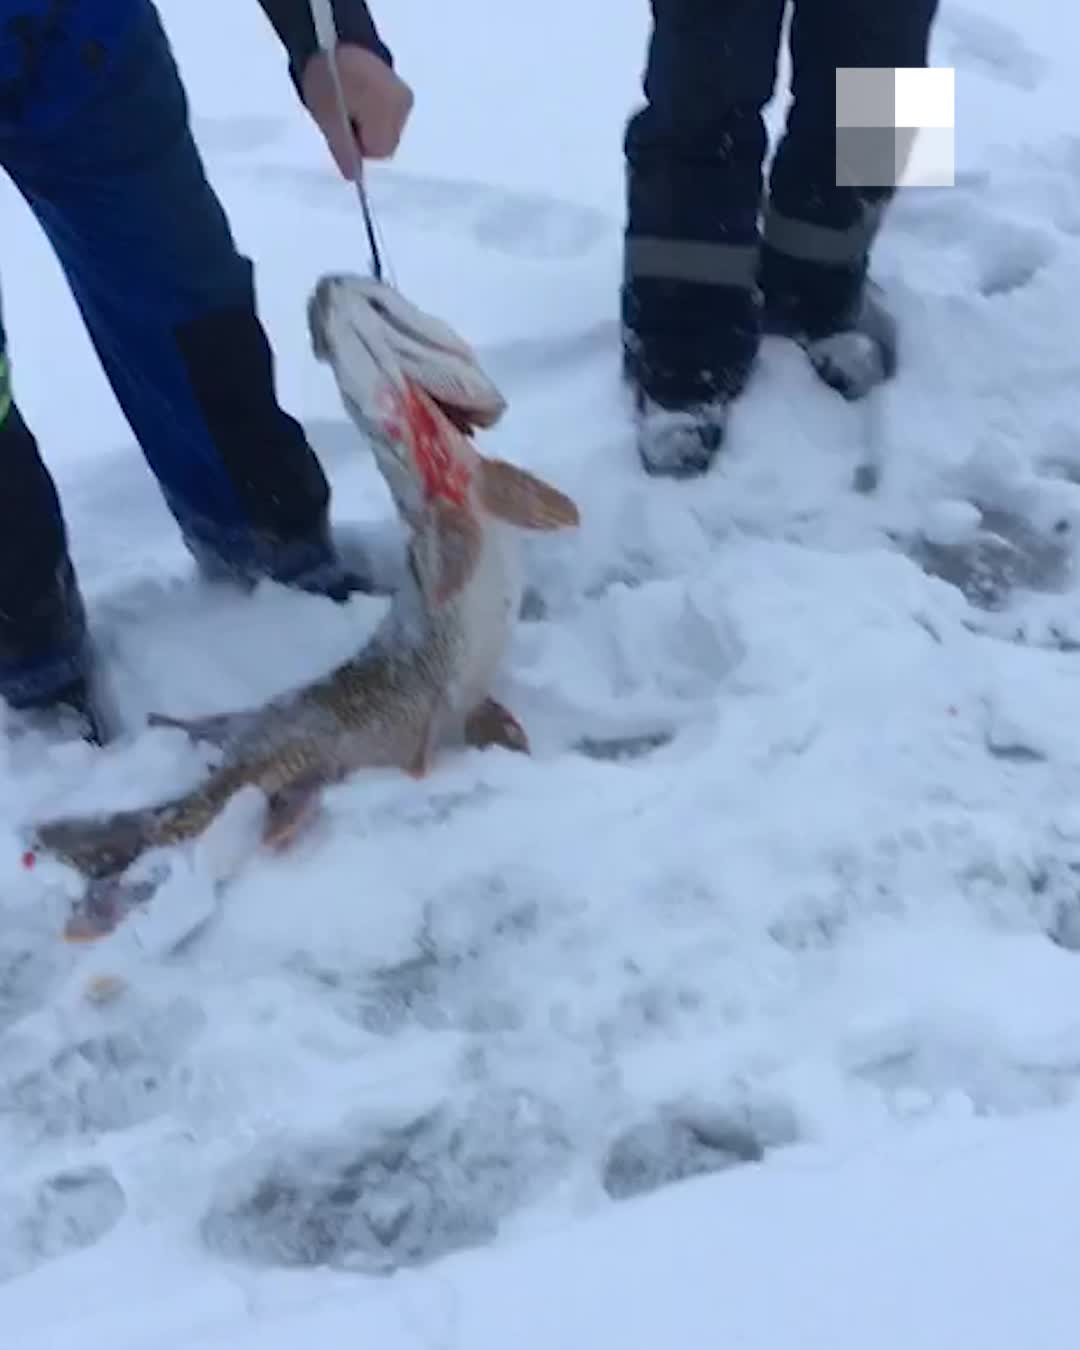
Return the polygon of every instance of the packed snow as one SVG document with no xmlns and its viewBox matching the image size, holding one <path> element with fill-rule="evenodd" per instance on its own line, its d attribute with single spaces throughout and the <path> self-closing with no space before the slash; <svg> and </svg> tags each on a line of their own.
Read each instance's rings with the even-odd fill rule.
<svg viewBox="0 0 1080 1350">
<path fill-rule="evenodd" d="M 184 855 L 149 908 L 99 947 L 67 948 L 57 934 L 78 882 L 60 866 L 19 867 L 23 826 L 48 814 L 146 803 L 196 782 L 208 760 L 178 732 L 144 727 L 149 711 L 191 716 L 251 705 L 318 673 L 365 642 L 388 601 L 359 597 L 343 608 L 267 586 L 252 597 L 200 585 L 98 367 L 54 258 L 7 182 L 0 191 L 5 312 L 18 395 L 57 478 L 123 738 L 108 750 L 0 738 L 0 1327 L 17 1350 L 236 1350 L 377 1343 L 385 1350 L 621 1346 L 825 1350 L 1063 1350 L 1076 1344 L 1080 1100 L 1080 601 L 1075 574 L 1080 513 L 1080 146 L 1073 88 L 1077 22 L 1059 0 L 943 2 L 931 62 L 957 67 L 957 186 L 905 193 L 890 216 L 874 266 L 903 326 L 898 380 L 857 407 L 830 394 L 791 345 L 769 341 L 715 472 L 691 484 L 642 476 L 617 375 L 623 120 L 637 100 L 648 7 L 614 0 L 522 6 L 394 0 L 379 17 L 419 101 L 399 158 L 370 170 L 371 193 L 399 285 L 470 338 L 511 405 L 480 446 L 524 464 L 576 498 L 584 521 L 578 534 L 527 541 L 530 592 L 499 692 L 529 730 L 535 754 L 449 753 L 425 782 L 364 773 L 328 792 L 320 820 L 289 855 L 251 850 L 252 803 L 244 800 Z M 295 101 L 276 42 L 254 5 L 163 4 L 209 171 L 256 271 L 284 404 L 304 419 L 332 477 L 340 533 L 393 579 L 400 534 L 384 484 L 309 347 L 303 307 L 320 272 L 367 265 L 358 206 Z"/>
</svg>

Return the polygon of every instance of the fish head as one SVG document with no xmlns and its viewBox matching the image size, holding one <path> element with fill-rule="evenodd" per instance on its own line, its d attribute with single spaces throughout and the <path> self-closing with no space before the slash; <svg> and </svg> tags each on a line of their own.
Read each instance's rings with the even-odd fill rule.
<svg viewBox="0 0 1080 1350">
<path fill-rule="evenodd" d="M 408 440 L 402 436 L 398 411 L 407 394 L 407 379 L 390 343 L 377 281 L 347 273 L 322 276 L 308 299 L 307 315 L 313 355 L 332 370 L 344 406 L 351 419 L 369 441 L 380 469 L 403 516 L 415 523 L 422 508 L 422 488 Z"/>
<path fill-rule="evenodd" d="M 477 456 L 466 436 L 476 425 L 489 425 L 500 416 L 506 402 L 484 375 L 468 345 L 447 325 L 417 309 L 389 285 L 371 277 L 335 274 L 321 277 L 309 299 L 308 318 L 314 355 L 332 368 L 348 415 L 370 439 L 383 473 L 403 514 L 416 526 L 418 504 L 441 499 L 463 507 L 467 494 L 471 465 Z"/>
<path fill-rule="evenodd" d="M 392 286 L 375 278 L 349 274 L 325 275 L 317 284 L 307 307 L 315 357 L 336 364 L 335 348 L 340 345 L 343 333 L 355 332 L 368 346 L 369 358 L 385 377 L 397 379 L 406 376 L 432 398 L 455 425 L 465 432 L 493 426 L 506 411 L 506 399 L 484 371 L 475 352 L 449 325 L 416 307 Z"/>
<path fill-rule="evenodd" d="M 376 279 L 350 275 L 328 275 L 319 281 L 309 301 L 308 318 L 314 355 L 333 369 L 343 401 L 353 421 L 369 436 L 380 468 L 413 536 L 414 570 L 429 603 L 440 603 L 461 590 L 472 576 L 482 548 L 483 526 L 475 511 L 473 485 L 482 463 L 467 434 L 476 426 L 497 421 L 506 403 L 481 370 L 472 351 L 452 329 L 408 303 L 395 289 Z"/>
</svg>

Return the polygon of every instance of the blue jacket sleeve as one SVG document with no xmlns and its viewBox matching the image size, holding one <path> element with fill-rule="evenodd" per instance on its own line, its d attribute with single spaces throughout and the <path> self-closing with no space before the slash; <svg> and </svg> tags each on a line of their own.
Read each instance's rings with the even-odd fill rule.
<svg viewBox="0 0 1080 1350">
<path fill-rule="evenodd" d="M 303 73 L 309 59 L 319 49 L 309 0 L 258 0 L 262 8 L 288 53 L 290 74 L 296 87 L 300 90 Z M 381 40 L 365 0 L 333 0 L 333 6 L 341 41 L 363 47 L 377 55 L 389 65 L 393 64 L 392 54 Z"/>
</svg>

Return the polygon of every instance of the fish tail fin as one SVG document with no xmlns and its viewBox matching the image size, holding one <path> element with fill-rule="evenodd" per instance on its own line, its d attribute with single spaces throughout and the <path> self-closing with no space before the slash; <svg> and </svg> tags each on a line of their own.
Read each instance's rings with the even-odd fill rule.
<svg viewBox="0 0 1080 1350">
<path fill-rule="evenodd" d="M 538 531 L 551 531 L 579 526 L 580 515 L 576 504 L 563 493 L 526 470 L 501 459 L 481 457 L 477 473 L 477 481 L 481 500 L 485 508 L 498 519 L 523 529 Z"/>
<path fill-rule="evenodd" d="M 83 875 L 93 879 L 112 877 L 121 873 L 157 842 L 158 828 L 168 808 L 158 807 L 117 812 L 109 815 L 58 819 L 37 826 L 33 833 L 31 852 L 51 855 L 73 867 Z"/>
</svg>

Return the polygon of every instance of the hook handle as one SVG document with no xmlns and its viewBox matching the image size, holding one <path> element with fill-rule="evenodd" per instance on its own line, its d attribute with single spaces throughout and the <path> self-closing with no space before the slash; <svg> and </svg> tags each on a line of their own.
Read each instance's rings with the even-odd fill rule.
<svg viewBox="0 0 1080 1350">
<path fill-rule="evenodd" d="M 371 258 L 372 273 L 376 280 L 383 280 L 383 264 L 372 211 L 364 183 L 362 154 L 358 144 L 358 135 L 347 109 L 337 61 L 338 31 L 331 0 L 309 0 L 317 39 L 320 47 L 327 57 L 340 119 L 352 159 L 352 180 L 355 185 L 362 210 Z"/>
</svg>

